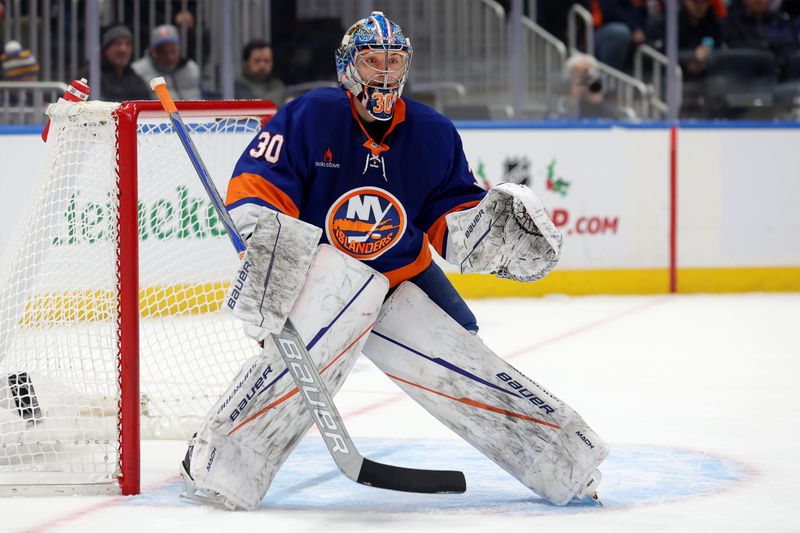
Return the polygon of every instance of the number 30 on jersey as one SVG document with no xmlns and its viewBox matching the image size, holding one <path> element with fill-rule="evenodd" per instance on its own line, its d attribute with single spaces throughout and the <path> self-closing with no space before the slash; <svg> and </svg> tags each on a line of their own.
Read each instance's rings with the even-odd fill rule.
<svg viewBox="0 0 800 533">
<path fill-rule="evenodd" d="M 279 134 L 272 135 L 268 132 L 264 131 L 259 135 L 258 140 L 259 142 L 257 146 L 249 151 L 249 155 L 256 159 L 263 157 L 268 163 L 276 163 L 279 159 L 284 139 L 283 135 Z"/>
</svg>

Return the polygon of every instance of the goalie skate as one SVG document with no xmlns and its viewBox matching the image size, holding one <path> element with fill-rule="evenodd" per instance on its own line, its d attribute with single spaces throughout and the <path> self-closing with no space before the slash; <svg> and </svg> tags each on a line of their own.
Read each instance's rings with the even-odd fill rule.
<svg viewBox="0 0 800 533">
<path fill-rule="evenodd" d="M 195 434 L 190 441 L 185 457 L 181 462 L 179 468 L 179 473 L 182 479 L 182 486 L 180 494 L 181 498 L 192 500 L 200 503 L 213 505 L 231 510 L 235 510 L 239 507 L 230 500 L 217 492 L 198 487 L 190 473 L 191 457 L 194 447 Z"/>
<path fill-rule="evenodd" d="M 589 499 L 599 506 L 604 506 L 597 493 L 597 488 L 599 485 L 602 478 L 601 472 L 595 469 L 591 476 L 581 492 L 577 495 L 577 499 Z"/>
</svg>

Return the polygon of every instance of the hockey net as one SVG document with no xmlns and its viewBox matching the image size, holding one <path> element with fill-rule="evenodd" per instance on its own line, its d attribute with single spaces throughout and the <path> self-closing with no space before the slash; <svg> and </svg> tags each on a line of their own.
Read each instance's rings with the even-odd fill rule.
<svg viewBox="0 0 800 533">
<path fill-rule="evenodd" d="M 258 347 L 242 333 L 242 325 L 220 310 L 221 301 L 239 263 L 223 228 L 165 114 L 155 102 L 102 103 L 69 103 L 61 101 L 48 109 L 51 125 L 38 185 L 14 240 L 5 251 L 0 274 L 0 493 L 105 492 L 137 493 L 139 489 L 139 442 L 141 438 L 185 438 L 191 435 L 246 358 L 257 354 Z M 184 102 L 178 106 L 213 179 L 222 192 L 240 153 L 275 109 L 271 104 L 250 102 Z"/>
</svg>

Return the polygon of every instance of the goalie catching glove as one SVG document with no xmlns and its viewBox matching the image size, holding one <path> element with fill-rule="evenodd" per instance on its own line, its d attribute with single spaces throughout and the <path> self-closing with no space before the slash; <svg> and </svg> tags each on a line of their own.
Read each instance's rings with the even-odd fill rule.
<svg viewBox="0 0 800 533">
<path fill-rule="evenodd" d="M 461 273 L 495 273 L 497 277 L 519 281 L 538 281 L 553 269 L 559 260 L 563 237 L 547 215 L 540 200 L 530 188 L 512 183 L 504 183 L 492 188 L 480 203 L 473 208 L 449 214 L 446 218 L 449 233 L 445 260 L 460 267 Z"/>
</svg>

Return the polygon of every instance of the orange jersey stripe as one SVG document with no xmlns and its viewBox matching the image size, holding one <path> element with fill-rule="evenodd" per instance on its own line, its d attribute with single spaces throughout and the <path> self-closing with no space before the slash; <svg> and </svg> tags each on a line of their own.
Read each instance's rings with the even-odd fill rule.
<svg viewBox="0 0 800 533">
<path fill-rule="evenodd" d="M 231 179 L 229 183 L 225 204 L 229 205 L 246 198 L 257 198 L 265 201 L 277 208 L 284 214 L 297 218 L 299 217 L 299 210 L 291 198 L 284 192 L 261 176 L 256 174 L 244 173 Z"/>
<path fill-rule="evenodd" d="M 383 140 L 394 130 L 396 126 L 405 121 L 406 115 L 406 109 L 405 102 L 399 97 L 394 104 L 394 111 L 391 123 L 383 138 L 379 140 L 372 139 L 364 126 L 362 121 L 355 106 L 361 104 L 355 101 L 352 94 L 348 91 L 347 95 L 350 101 L 351 107 L 351 113 L 367 139 L 363 146 L 371 151 L 373 155 L 377 157 L 381 152 L 389 150 L 389 146 L 383 143 Z M 375 141 L 380 147 L 373 147 L 371 141 Z"/>
<path fill-rule="evenodd" d="M 425 235 L 422 248 L 417 258 L 411 263 L 402 267 L 382 273 L 389 281 L 390 287 L 394 287 L 420 273 L 428 267 L 432 260 L 428 238 Z"/>
<path fill-rule="evenodd" d="M 443 393 L 406 380 L 388 373 L 385 374 L 393 379 L 421 389 L 452 400 L 481 409 L 516 418 L 529 421 L 556 429 L 560 429 L 559 426 L 546 421 L 504 409 L 496 407 L 464 397 L 458 398 Z"/>
<path fill-rule="evenodd" d="M 443 256 L 444 237 L 447 227 L 445 217 L 450 213 L 467 209 L 479 204 L 479 200 L 466 202 L 455 207 L 448 211 L 436 220 L 426 232 L 433 247 L 440 256 Z"/>
</svg>

